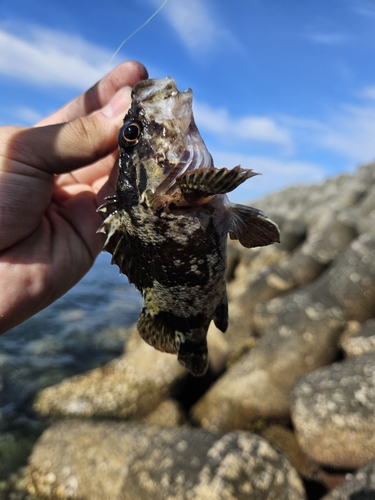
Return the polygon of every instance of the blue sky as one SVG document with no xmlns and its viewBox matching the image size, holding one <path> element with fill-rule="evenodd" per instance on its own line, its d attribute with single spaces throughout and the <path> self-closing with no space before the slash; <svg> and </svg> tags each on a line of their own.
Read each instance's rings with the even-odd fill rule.
<svg viewBox="0 0 375 500">
<path fill-rule="evenodd" d="M 264 174 L 246 181 L 231 198 L 237 201 L 246 201 L 293 184 L 319 182 L 326 177 L 353 171 L 360 164 L 375 159 L 375 0 L 369 0 L 225 0 L 169 0 L 162 12 L 123 46 L 110 67 L 126 59 L 137 59 L 146 65 L 151 77 L 173 76 L 181 90 L 191 87 L 194 92 L 194 109 L 198 126 L 218 167 L 241 165 Z M 47 0 L 0 0 L 0 125 L 9 124 L 30 125 L 85 90 L 110 69 L 109 62 L 118 45 L 157 9 L 162 0 L 89 0 L 54 2 Z"/>
</svg>

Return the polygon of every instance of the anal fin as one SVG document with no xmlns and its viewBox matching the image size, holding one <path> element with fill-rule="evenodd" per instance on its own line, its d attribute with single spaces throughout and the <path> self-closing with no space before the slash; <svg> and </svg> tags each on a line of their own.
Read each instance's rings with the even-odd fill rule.
<svg viewBox="0 0 375 500">
<path fill-rule="evenodd" d="M 137 323 L 138 332 L 144 341 L 156 349 L 171 354 L 177 354 L 179 346 L 179 342 L 176 337 L 176 333 L 174 328 L 170 327 L 161 314 L 150 314 L 145 306 L 142 310 Z"/>
<path fill-rule="evenodd" d="M 280 242 L 280 234 L 278 226 L 271 220 L 262 211 L 249 206 L 236 204 L 231 204 L 229 208 L 230 212 L 230 223 L 229 232 L 231 239 L 238 239 L 239 241 L 244 247 L 248 248 L 260 246 L 265 246 L 275 242 Z"/>
</svg>

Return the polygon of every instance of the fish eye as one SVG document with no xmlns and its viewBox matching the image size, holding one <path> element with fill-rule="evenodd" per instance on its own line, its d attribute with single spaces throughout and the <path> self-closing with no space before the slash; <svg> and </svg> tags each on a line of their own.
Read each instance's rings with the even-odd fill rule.
<svg viewBox="0 0 375 500">
<path fill-rule="evenodd" d="M 120 139 L 124 141 L 124 146 L 135 146 L 138 142 L 141 136 L 142 131 L 142 127 L 139 121 L 130 121 L 125 123 L 120 129 L 120 133 L 119 135 Z"/>
</svg>

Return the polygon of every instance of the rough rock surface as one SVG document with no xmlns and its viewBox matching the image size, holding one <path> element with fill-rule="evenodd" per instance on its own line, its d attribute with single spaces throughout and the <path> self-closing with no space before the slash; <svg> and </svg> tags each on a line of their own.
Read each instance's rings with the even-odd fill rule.
<svg viewBox="0 0 375 500">
<path fill-rule="evenodd" d="M 295 386 L 292 392 L 292 417 L 298 441 L 305 453 L 317 462 L 327 466 L 333 466 L 345 469 L 353 469 L 361 466 L 371 459 L 375 457 L 375 353 L 350 359 L 322 368 L 300 379 Z"/>
<path fill-rule="evenodd" d="M 221 498 L 305 498 L 294 479 L 284 484 L 285 476 L 284 461 L 264 462 L 264 442 L 247 433 L 233 434 L 241 429 L 254 430 L 289 456 L 305 482 L 309 498 L 316 500 L 332 489 L 326 498 L 373 498 L 373 464 L 356 474 L 354 470 L 375 456 L 375 395 L 374 355 L 375 287 L 375 163 L 360 168 L 352 175 L 344 175 L 314 186 L 296 186 L 253 202 L 280 225 L 282 244 L 244 251 L 236 242 L 230 242 L 229 263 L 227 272 L 230 320 L 225 339 L 212 324 L 209 337 L 217 340 L 209 348 L 212 360 L 210 376 L 192 380 L 172 356 L 159 353 L 142 342 L 131 340 L 123 357 L 104 367 L 41 392 L 34 406 L 45 416 L 112 417 L 141 421 L 152 447 L 135 446 L 134 435 L 140 443 L 138 424 L 106 422 L 52 425 L 32 454 L 31 467 L 33 482 L 46 499 L 65 498 L 103 498 L 111 490 L 109 498 L 146 498 L 156 477 L 159 483 L 161 498 Z M 243 482 L 248 490 L 268 483 L 268 496 L 243 494 L 237 490 L 237 474 L 251 474 L 253 480 Z M 195 464 L 185 458 L 193 453 L 197 449 L 206 462 L 208 475 L 198 473 Z M 217 442 L 228 443 L 229 455 L 213 454 L 220 462 L 213 466 L 208 450 L 217 450 Z M 179 482 L 191 481 L 194 496 L 178 496 Z M 173 477 L 169 469 L 171 455 L 177 468 L 183 463 L 187 472 Z M 239 436 L 246 436 L 248 460 L 244 461 Z M 213 430 L 221 430 L 218 434 L 191 428 L 190 423 Z M 224 496 L 213 496 L 223 484 L 230 485 Z M 178 436 L 187 443 L 187 451 L 177 448 Z M 203 496 L 197 486 L 203 484 L 212 496 Z M 156 433 L 145 421 L 162 425 Z M 353 478 L 339 486 L 350 469 Z M 126 485 L 133 496 L 125 497 Z M 81 492 L 81 485 L 87 487 L 88 494 Z M 53 447 L 60 452 L 53 456 Z M 290 424 L 292 416 L 295 432 Z"/>
<path fill-rule="evenodd" d="M 127 351 L 123 357 L 83 375 L 79 375 L 42 391 L 37 397 L 34 407 L 40 414 L 58 417 L 74 416 L 86 418 L 94 416 L 100 417 L 135 418 L 141 417 L 153 410 L 162 402 L 172 385 L 184 373 L 184 369 L 177 361 L 175 357 L 155 350 L 144 342 L 139 341 Z"/>
<path fill-rule="evenodd" d="M 362 324 L 354 321 L 349 324 L 340 341 L 340 346 L 343 350 L 346 356 L 351 357 L 375 352 L 375 319 L 371 319 Z"/>
<path fill-rule="evenodd" d="M 186 370 L 178 362 L 176 357 L 156 350 L 141 340 L 136 329 L 129 341 L 126 352 L 122 357 L 111 362 L 86 374 L 79 375 L 41 391 L 35 401 L 34 407 L 36 411 L 45 416 L 62 417 L 75 417 L 88 418 L 93 416 L 100 417 L 133 418 L 138 419 L 156 409 L 179 379 L 186 374 Z M 220 373 L 225 367 L 225 363 L 228 352 L 227 343 L 221 332 L 215 330 L 209 332 L 208 341 L 210 352 L 211 368 L 213 372 Z"/>
<path fill-rule="evenodd" d="M 372 460 L 352 474 L 347 474 L 345 481 L 331 492 L 323 497 L 322 500 L 373 500 L 375 497 L 375 460 Z"/>
<path fill-rule="evenodd" d="M 294 383 L 298 377 L 332 361 L 336 354 L 338 337 L 344 325 L 342 312 L 339 308 L 331 307 L 325 308 L 324 304 L 311 301 L 311 297 L 305 294 L 296 294 L 291 296 L 287 306 L 279 316 L 279 321 L 273 324 L 250 352 L 241 357 L 212 387 L 194 407 L 193 414 L 203 427 L 227 429 L 246 428 L 248 422 L 260 418 L 280 418 L 288 416 L 290 407 L 289 397 Z"/>
<path fill-rule="evenodd" d="M 36 446 L 29 465 L 30 490 L 44 498 L 95 500 L 153 500 L 157 499 L 182 500 L 219 500 L 230 499 L 243 500 L 251 498 L 262 500 L 298 500 L 306 498 L 302 484 L 296 472 L 284 455 L 276 450 L 263 439 L 249 433 L 214 433 L 188 428 L 170 429 L 149 425 L 106 422 L 99 423 L 66 421 L 54 425 L 46 431 Z"/>
</svg>

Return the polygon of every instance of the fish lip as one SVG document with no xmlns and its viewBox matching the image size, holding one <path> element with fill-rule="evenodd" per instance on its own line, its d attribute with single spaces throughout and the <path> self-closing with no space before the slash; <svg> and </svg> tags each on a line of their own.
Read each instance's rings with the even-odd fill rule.
<svg viewBox="0 0 375 500">
<path fill-rule="evenodd" d="M 170 77 L 166 77 L 161 79 L 151 79 L 143 80 L 137 83 L 133 88 L 132 92 L 132 96 L 136 101 L 140 102 L 146 101 L 150 101 L 156 98 L 159 99 L 162 94 L 164 98 L 174 97 L 180 94 L 187 95 L 192 95 L 192 91 L 189 87 L 186 91 L 180 92 L 177 88 L 176 83 L 174 79 Z"/>
</svg>

